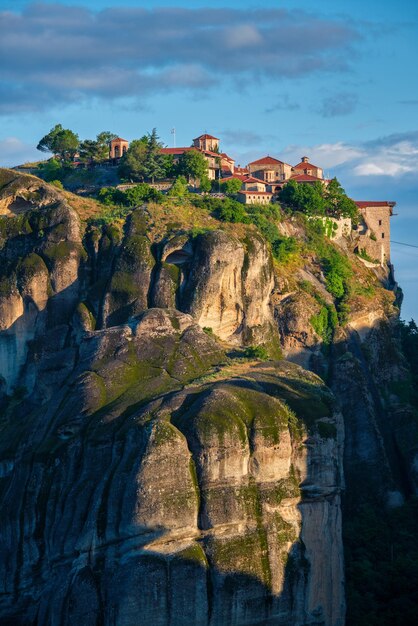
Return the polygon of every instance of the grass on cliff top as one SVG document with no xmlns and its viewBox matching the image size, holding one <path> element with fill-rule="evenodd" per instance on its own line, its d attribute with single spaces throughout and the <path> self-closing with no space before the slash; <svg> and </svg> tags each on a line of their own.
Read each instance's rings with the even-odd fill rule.
<svg viewBox="0 0 418 626">
<path fill-rule="evenodd" d="M 0 201 L 4 195 L 8 196 L 13 193 L 22 190 L 22 191 L 27 187 L 32 187 L 37 184 L 40 187 L 48 189 L 49 187 L 56 195 L 57 191 L 77 213 L 82 221 L 86 221 L 100 214 L 103 210 L 103 206 L 96 200 L 79 196 L 68 191 L 60 190 L 41 179 L 31 174 L 25 174 L 9 169 L 0 168 Z"/>
<path fill-rule="evenodd" d="M 187 199 L 182 200 L 181 205 L 171 199 L 167 198 L 160 204 L 150 202 L 147 208 L 152 218 L 152 222 L 149 233 L 151 239 L 159 240 L 166 233 L 175 233 L 179 231 L 188 231 L 193 235 L 197 235 L 208 230 L 213 230 L 218 229 L 226 231 L 240 239 L 244 239 L 248 230 L 248 225 L 237 223 L 230 223 L 220 221 L 211 215 L 209 210 L 205 208 L 197 208 Z"/>
</svg>

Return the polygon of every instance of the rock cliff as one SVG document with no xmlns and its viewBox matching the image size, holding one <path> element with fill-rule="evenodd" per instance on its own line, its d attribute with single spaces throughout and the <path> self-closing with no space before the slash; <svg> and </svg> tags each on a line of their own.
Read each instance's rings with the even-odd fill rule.
<svg viewBox="0 0 418 626">
<path fill-rule="evenodd" d="M 390 321 L 396 318 L 392 291 L 382 287 L 370 271 L 353 259 L 360 282 L 372 281 L 376 292 L 372 321 L 365 300 L 359 296 L 347 323 L 334 324 L 332 337 L 323 330 L 332 317 L 334 302 L 318 259 L 308 255 L 300 267 L 274 262 L 267 241 L 253 225 L 223 223 L 189 205 L 148 205 L 137 208 L 121 219 L 106 220 L 94 209 L 80 207 L 80 199 L 54 189 L 35 178 L 3 171 L 0 180 L 0 361 L 1 383 L 0 497 L 2 513 L 0 622 L 6 624 L 176 625 L 271 624 L 287 626 L 342 626 L 345 622 L 344 568 L 341 495 L 344 491 L 344 459 L 351 500 L 356 483 L 367 472 L 382 502 L 395 503 L 404 499 L 405 473 L 397 467 L 400 445 L 394 445 L 386 417 L 390 404 L 382 407 L 378 386 L 404 378 L 407 367 L 404 357 L 393 350 L 388 364 L 383 339 L 395 346 Z M 261 345 L 272 359 L 261 361 L 253 347 Z M 305 238 L 304 231 L 290 221 L 287 228 Z M 412 468 L 413 452 L 410 448 L 404 464 Z"/>
</svg>

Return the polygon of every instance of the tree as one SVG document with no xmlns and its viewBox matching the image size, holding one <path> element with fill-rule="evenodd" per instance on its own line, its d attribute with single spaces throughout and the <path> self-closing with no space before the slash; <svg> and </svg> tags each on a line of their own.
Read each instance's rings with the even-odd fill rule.
<svg viewBox="0 0 418 626">
<path fill-rule="evenodd" d="M 152 131 L 147 137 L 146 155 L 144 167 L 145 169 L 145 176 L 154 182 L 155 177 L 160 179 L 164 177 L 166 169 L 164 156 L 161 152 L 163 145 L 159 140 L 155 127 Z"/>
<path fill-rule="evenodd" d="M 146 169 L 145 165 L 147 157 L 147 147 L 148 139 L 146 135 L 141 138 L 131 142 L 127 151 L 122 157 L 118 170 L 119 175 L 123 178 L 135 181 L 143 181 L 146 176 Z"/>
<path fill-rule="evenodd" d="M 327 209 L 327 214 L 333 217 L 350 217 L 356 222 L 358 218 L 358 211 L 357 206 L 354 201 L 347 196 L 339 181 L 334 177 L 329 183 L 324 192 L 324 197 Z"/>
<path fill-rule="evenodd" d="M 81 161 L 88 164 L 92 164 L 95 162 L 97 153 L 97 141 L 87 139 L 81 142 L 79 148 L 79 157 Z"/>
<path fill-rule="evenodd" d="M 174 159 L 173 155 L 169 154 L 162 154 L 163 158 L 162 160 L 164 168 L 164 178 L 169 178 L 167 179 L 175 178 L 177 173 L 177 165 L 174 161 Z"/>
<path fill-rule="evenodd" d="M 203 192 L 209 192 L 211 189 L 211 182 L 208 177 L 207 175 L 200 178 L 200 191 Z"/>
<path fill-rule="evenodd" d="M 316 215 L 321 216 L 325 214 L 324 185 L 318 181 L 313 184 L 299 183 L 291 179 L 283 188 L 279 195 L 280 203 L 284 206 L 304 213 L 310 216 Z"/>
<path fill-rule="evenodd" d="M 220 185 L 221 191 L 227 195 L 232 195 L 232 196 L 236 195 L 241 188 L 242 186 L 242 182 L 240 179 L 236 178 L 232 178 L 230 179 L 225 181 L 221 181 Z"/>
<path fill-rule="evenodd" d="M 203 154 L 195 149 L 186 151 L 182 154 L 179 160 L 178 169 L 179 174 L 186 176 L 190 182 L 193 178 L 194 181 L 199 180 L 208 179 L 208 164 Z"/>
<path fill-rule="evenodd" d="M 173 197 L 181 198 L 188 195 L 188 184 L 186 179 L 183 175 L 176 178 L 176 179 L 171 188 L 166 195 Z"/>
<path fill-rule="evenodd" d="M 57 124 L 51 131 L 40 140 L 37 146 L 37 149 L 43 152 L 51 152 L 59 156 L 62 161 L 67 161 L 72 159 L 77 151 L 79 146 L 79 139 L 77 134 L 68 129 L 64 129 L 61 124 Z"/>
<path fill-rule="evenodd" d="M 162 198 L 162 194 L 149 185 L 145 183 L 139 183 L 139 184 L 129 188 L 124 192 L 125 198 L 125 203 L 129 206 L 138 206 L 146 202 L 154 201 L 157 202 Z"/>
<path fill-rule="evenodd" d="M 56 124 L 51 130 L 51 131 L 40 140 L 37 146 L 37 149 L 43 152 L 54 152 L 54 143 L 58 134 L 62 132 L 63 128 L 61 124 Z"/>
<path fill-rule="evenodd" d="M 40 177 L 46 181 L 50 182 L 54 180 L 60 180 L 63 176 L 65 174 L 65 170 L 62 166 L 61 162 L 54 158 L 52 158 L 40 165 Z"/>
<path fill-rule="evenodd" d="M 79 148 L 80 160 L 91 165 L 100 163 L 107 160 L 109 157 L 109 144 L 112 139 L 116 138 L 116 135 L 107 131 L 103 131 L 97 135 L 96 140 L 92 140 L 88 139 L 81 142 Z"/>
</svg>

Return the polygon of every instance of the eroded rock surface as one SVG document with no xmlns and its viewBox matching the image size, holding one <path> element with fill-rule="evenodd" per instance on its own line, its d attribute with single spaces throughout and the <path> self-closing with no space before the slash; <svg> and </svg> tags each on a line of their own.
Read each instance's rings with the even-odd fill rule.
<svg viewBox="0 0 418 626">
<path fill-rule="evenodd" d="M 241 358 L 245 347 L 262 345 L 277 355 L 280 331 L 284 350 L 307 350 L 308 356 L 320 354 L 322 338 L 312 329 L 311 318 L 319 313 L 319 301 L 305 293 L 310 305 L 302 316 L 304 298 L 288 292 L 273 316 L 272 294 L 280 281 L 266 241 L 253 226 L 242 225 L 235 231 L 216 223 L 196 233 L 193 229 L 156 224 L 162 216 L 146 207 L 137 207 L 122 224 L 85 224 L 68 201 L 68 197 L 40 181 L 10 174 L 1 192 L 3 212 L 0 222 L 1 293 L 0 347 L 1 383 L 0 496 L 3 524 L 0 549 L 0 621 L 19 625 L 104 624 L 111 626 L 194 624 L 204 626 L 270 624 L 289 626 L 342 626 L 345 610 L 340 497 L 344 484 L 342 468 L 343 425 L 333 396 L 318 377 L 287 361 L 263 363 Z M 318 277 L 314 289 L 325 291 Z"/>
<path fill-rule="evenodd" d="M 220 366 L 226 359 L 214 340 L 205 334 L 190 316 L 168 309 L 150 309 L 125 325 L 85 334 L 71 374 L 44 406 L 32 406 L 28 399 L 4 430 L 2 458 L 15 462 L 11 481 L 2 493 L 2 594 L 0 615 L 17 623 L 70 624 L 79 619 L 121 626 L 139 624 L 343 624 L 344 606 L 339 497 L 342 486 L 340 424 L 332 396 L 316 376 L 288 363 Z M 201 377 L 216 364 L 218 369 L 207 382 Z"/>
</svg>

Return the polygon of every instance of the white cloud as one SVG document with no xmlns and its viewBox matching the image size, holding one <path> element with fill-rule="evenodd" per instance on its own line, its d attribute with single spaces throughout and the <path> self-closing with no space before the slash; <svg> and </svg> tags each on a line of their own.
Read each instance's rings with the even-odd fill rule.
<svg viewBox="0 0 418 626">
<path fill-rule="evenodd" d="M 386 160 L 377 161 L 377 162 L 367 160 L 367 158 L 373 158 L 370 154 L 365 160 L 353 169 L 353 173 L 358 176 L 387 176 L 394 177 L 414 171 L 415 168 L 411 165 L 406 165 L 398 162 Z"/>
<path fill-rule="evenodd" d="M 39 160 L 41 154 L 31 145 L 27 144 L 15 137 L 7 137 L 4 139 L 0 139 L 0 166 L 7 167 L 11 167 L 28 161 Z"/>
<path fill-rule="evenodd" d="M 386 177 L 397 178 L 418 173 L 418 132 L 413 131 L 409 133 L 398 134 L 359 144 L 353 144 L 342 142 L 318 144 L 313 146 L 305 145 L 289 145 L 284 149 L 279 157 L 291 163 L 296 163 L 302 155 L 307 155 L 311 162 L 326 169 L 338 168 L 339 172 L 344 171 L 345 177 L 363 178 L 370 177 Z"/>
<path fill-rule="evenodd" d="M 359 158 L 365 153 L 362 148 L 341 142 L 327 143 L 310 146 L 304 145 L 289 145 L 283 151 L 284 158 L 295 165 L 303 155 L 307 155 L 312 163 L 325 168 L 329 168 L 336 167 L 344 163 L 347 163 Z"/>
</svg>

